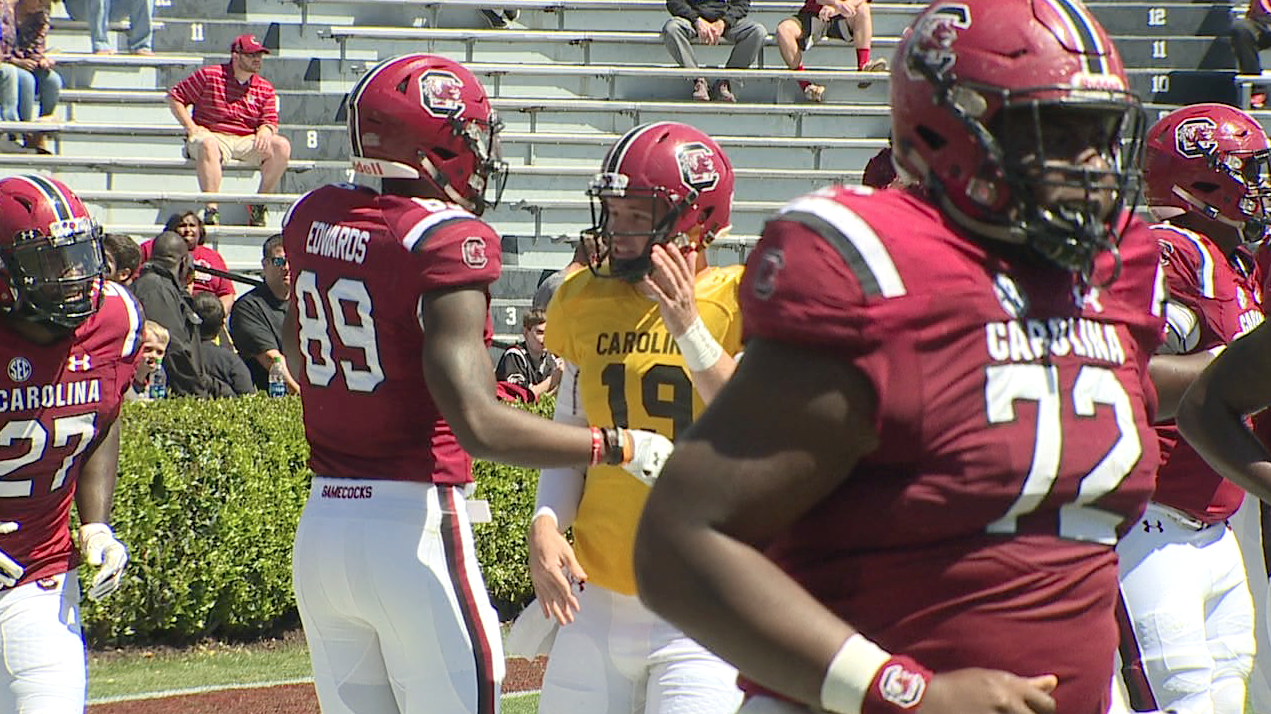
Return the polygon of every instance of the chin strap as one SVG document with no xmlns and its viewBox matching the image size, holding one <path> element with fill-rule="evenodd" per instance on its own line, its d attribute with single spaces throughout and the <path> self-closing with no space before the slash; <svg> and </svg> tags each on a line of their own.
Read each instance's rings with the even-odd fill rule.
<svg viewBox="0 0 1271 714">
<path fill-rule="evenodd" d="M 1201 200 L 1180 186 L 1174 185 L 1171 192 L 1192 207 L 1197 212 L 1209 219 L 1223 224 L 1236 230 L 1242 242 L 1248 245 L 1260 244 L 1267 236 L 1268 230 L 1271 226 L 1268 222 L 1255 219 L 1240 221 L 1230 219 L 1222 215 L 1216 207 Z M 1181 209 L 1175 209 L 1179 211 L 1174 217 L 1186 212 Z"/>
<path fill-rule="evenodd" d="M 438 188 L 454 203 L 471 212 L 479 214 L 480 210 L 477 203 L 466 198 L 455 189 L 453 184 L 444 176 L 426 156 L 421 156 L 420 161 L 427 178 L 431 179 Z"/>
</svg>

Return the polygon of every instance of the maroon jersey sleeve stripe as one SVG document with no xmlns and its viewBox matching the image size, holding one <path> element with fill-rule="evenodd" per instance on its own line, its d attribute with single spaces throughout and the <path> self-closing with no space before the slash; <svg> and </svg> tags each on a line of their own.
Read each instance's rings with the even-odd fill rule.
<svg viewBox="0 0 1271 714">
<path fill-rule="evenodd" d="M 781 214 L 775 221 L 786 221 L 796 223 L 804 226 L 825 240 L 843 259 L 847 266 L 857 278 L 863 294 L 872 297 L 880 296 L 883 292 L 878 278 L 854 243 L 840 230 L 824 218 L 813 213 L 801 211 L 792 211 Z"/>
</svg>

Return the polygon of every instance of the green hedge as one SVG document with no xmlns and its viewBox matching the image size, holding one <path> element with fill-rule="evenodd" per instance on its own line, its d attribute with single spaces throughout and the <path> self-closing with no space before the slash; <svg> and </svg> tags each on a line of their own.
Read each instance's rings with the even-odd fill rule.
<svg viewBox="0 0 1271 714">
<path fill-rule="evenodd" d="M 249 638 L 296 626 L 298 619 L 291 587 L 290 558 L 293 535 L 310 486 L 299 399 L 272 399 L 258 395 L 209 402 L 183 398 L 124 405 L 120 473 L 112 521 L 119 536 L 130 548 L 131 559 L 122 588 L 101 603 L 84 602 L 84 630 L 91 644 L 184 643 L 207 637 Z M 508 615 L 533 596 L 526 567 L 525 534 L 534 499 L 537 471 L 477 462 L 477 498 L 489 499 L 495 522 L 475 526 L 478 551 L 491 595 Z M 536 406 L 535 411 L 550 410 L 551 404 Z"/>
</svg>

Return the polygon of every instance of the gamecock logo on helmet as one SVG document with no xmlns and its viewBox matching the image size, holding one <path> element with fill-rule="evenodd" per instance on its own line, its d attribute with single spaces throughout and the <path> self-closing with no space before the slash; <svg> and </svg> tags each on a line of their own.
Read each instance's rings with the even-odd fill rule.
<svg viewBox="0 0 1271 714">
<path fill-rule="evenodd" d="M 1217 126 L 1213 120 L 1207 117 L 1195 117 L 1186 120 L 1178 125 L 1175 135 L 1177 152 L 1181 155 L 1190 158 L 1196 158 L 1206 156 L 1218 147 L 1215 138 Z"/>
<path fill-rule="evenodd" d="M 463 81 L 451 72 L 443 70 L 429 70 L 420 77 L 421 102 L 428 113 L 439 118 L 448 118 L 461 116 L 466 108 L 462 96 Z"/>
<path fill-rule="evenodd" d="M 950 71 L 956 62 L 957 56 L 953 46 L 957 38 L 959 29 L 968 29 L 971 25 L 970 8 L 962 4 L 948 4 L 935 8 L 913 28 L 914 37 L 909 46 L 909 56 L 906 66 L 911 78 L 918 79 L 923 74 L 914 70 L 914 66 L 925 65 L 933 68 L 940 74 Z"/>
<path fill-rule="evenodd" d="M 701 192 L 712 189 L 719 183 L 720 175 L 716 167 L 714 152 L 702 142 L 692 142 L 681 145 L 677 150 L 677 159 L 684 184 Z"/>
</svg>

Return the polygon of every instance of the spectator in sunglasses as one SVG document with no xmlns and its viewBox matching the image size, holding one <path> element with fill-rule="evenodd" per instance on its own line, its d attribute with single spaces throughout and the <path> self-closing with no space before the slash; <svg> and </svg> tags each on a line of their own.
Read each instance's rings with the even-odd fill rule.
<svg viewBox="0 0 1271 714">
<path fill-rule="evenodd" d="M 266 240 L 263 247 L 262 272 L 264 283 L 245 294 L 234 303 L 230 316 L 230 336 L 240 356 L 247 365 L 257 389 L 267 390 L 268 371 L 276 357 L 282 357 L 283 322 L 287 303 L 291 290 L 291 277 L 281 234 L 275 234 Z M 289 393 L 298 393 L 298 385 L 288 372 L 286 379 Z M 287 363 L 283 359 L 284 371 Z"/>
</svg>

